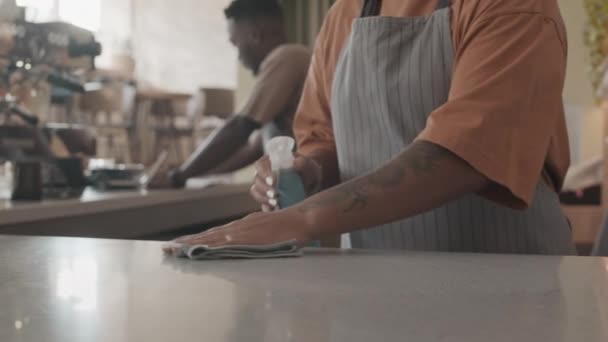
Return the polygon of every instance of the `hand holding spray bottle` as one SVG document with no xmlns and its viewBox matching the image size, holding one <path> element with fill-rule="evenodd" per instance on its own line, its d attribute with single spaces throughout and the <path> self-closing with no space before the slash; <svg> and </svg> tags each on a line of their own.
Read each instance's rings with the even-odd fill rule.
<svg viewBox="0 0 608 342">
<path fill-rule="evenodd" d="M 266 151 L 269 157 L 272 171 L 275 176 L 278 195 L 278 209 L 284 209 L 292 206 L 306 199 L 306 191 L 301 176 L 294 168 L 294 162 L 295 160 L 293 151 L 295 147 L 295 142 L 294 138 L 281 136 L 274 138 L 267 143 L 266 147 Z M 315 247 L 320 247 L 319 242 L 316 241 L 311 244 Z"/>
</svg>

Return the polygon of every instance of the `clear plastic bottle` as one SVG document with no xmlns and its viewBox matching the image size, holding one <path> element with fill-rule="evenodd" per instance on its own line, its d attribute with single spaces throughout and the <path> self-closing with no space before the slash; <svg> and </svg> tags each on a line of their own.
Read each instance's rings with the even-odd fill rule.
<svg viewBox="0 0 608 342">
<path fill-rule="evenodd" d="M 294 168 L 294 155 L 293 151 L 295 147 L 295 142 L 294 138 L 281 136 L 274 138 L 267 143 L 266 147 L 266 151 L 270 159 L 271 167 L 277 182 L 277 190 L 279 195 L 278 202 L 279 209 L 284 209 L 292 206 L 306 199 L 306 191 L 301 176 Z M 315 241 L 312 245 L 317 247 L 321 244 Z"/>
<path fill-rule="evenodd" d="M 295 140 L 289 137 L 275 137 L 265 146 L 270 159 L 272 170 L 276 177 L 277 184 L 277 188 L 279 195 L 278 203 L 280 209 L 288 208 L 302 201 L 306 198 L 306 194 L 302 180 L 299 174 L 293 168 L 295 159 L 293 154 L 293 150 L 295 146 Z"/>
</svg>

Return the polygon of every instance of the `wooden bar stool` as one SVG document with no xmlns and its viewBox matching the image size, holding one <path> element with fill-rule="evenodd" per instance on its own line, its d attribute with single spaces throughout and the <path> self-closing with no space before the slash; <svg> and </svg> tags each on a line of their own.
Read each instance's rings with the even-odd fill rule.
<svg viewBox="0 0 608 342">
<path fill-rule="evenodd" d="M 99 146 L 98 153 L 99 157 L 115 159 L 120 162 L 129 163 L 133 162 L 133 150 L 132 148 L 137 138 L 137 121 L 135 115 L 136 86 L 131 82 L 124 82 L 120 81 L 111 84 L 100 91 L 83 95 L 80 103 L 80 107 L 83 112 L 88 114 L 84 123 L 95 128 L 99 142 Z"/>
<path fill-rule="evenodd" d="M 150 105 L 148 127 L 152 128 L 154 139 L 152 153 L 149 157 L 149 161 L 154 160 L 158 154 L 165 150 L 171 151 L 171 162 L 180 164 L 195 150 L 198 141 L 206 137 L 205 127 L 202 123 L 205 117 L 211 116 L 225 118 L 234 113 L 234 91 L 229 89 L 211 88 L 201 88 L 191 95 L 171 93 L 155 94 L 149 98 Z"/>
</svg>

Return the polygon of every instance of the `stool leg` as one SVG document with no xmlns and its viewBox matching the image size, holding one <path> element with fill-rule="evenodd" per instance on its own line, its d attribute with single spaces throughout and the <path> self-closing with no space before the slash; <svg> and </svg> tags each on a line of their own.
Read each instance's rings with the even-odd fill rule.
<svg viewBox="0 0 608 342">
<path fill-rule="evenodd" d="M 125 157 L 125 161 L 128 163 L 133 163 L 133 159 L 132 159 L 130 142 L 128 129 L 127 129 L 123 131 L 123 152 Z"/>
<path fill-rule="evenodd" d="M 175 153 L 176 157 L 177 158 L 179 163 L 183 162 L 183 157 L 180 145 L 180 140 L 178 136 L 173 132 L 171 140 L 172 140 L 172 144 L 174 147 L 176 154 Z"/>
</svg>

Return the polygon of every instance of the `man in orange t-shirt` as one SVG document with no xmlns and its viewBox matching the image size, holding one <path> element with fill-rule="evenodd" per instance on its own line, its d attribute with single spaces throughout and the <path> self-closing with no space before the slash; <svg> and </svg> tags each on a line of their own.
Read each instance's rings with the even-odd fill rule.
<svg viewBox="0 0 608 342">
<path fill-rule="evenodd" d="M 362 248 L 501 253 L 574 254 L 569 225 L 560 208 L 557 194 L 569 164 L 568 145 L 562 100 L 567 50 L 565 29 L 556 0 L 367 0 L 363 1 L 341 0 L 330 11 L 318 40 L 294 127 L 299 147 L 296 167 L 310 189 L 325 188 L 294 207 L 269 213 L 259 213 L 225 227 L 179 240 L 186 244 L 224 245 L 265 244 L 294 240 L 301 244 L 335 234 L 351 233 L 353 247 Z M 268 210 L 277 203 L 276 182 L 269 169 L 267 160 L 261 160 L 252 194 Z"/>
</svg>

